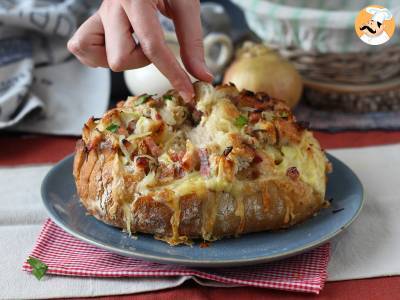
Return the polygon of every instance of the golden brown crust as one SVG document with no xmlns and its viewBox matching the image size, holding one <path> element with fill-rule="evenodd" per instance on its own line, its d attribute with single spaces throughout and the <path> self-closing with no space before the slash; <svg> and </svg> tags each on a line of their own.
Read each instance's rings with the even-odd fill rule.
<svg viewBox="0 0 400 300">
<path fill-rule="evenodd" d="M 136 113 L 135 102 L 144 100 L 139 97 L 132 98 L 110 111 L 98 122 L 92 118 L 84 126 L 82 139 L 77 142 L 73 171 L 80 199 L 90 214 L 103 221 L 131 232 L 149 233 L 172 244 L 178 244 L 194 238 L 213 240 L 228 236 L 236 236 L 244 233 L 287 228 L 310 217 L 324 206 L 327 162 L 317 142 L 310 133 L 300 128 L 286 106 L 279 101 L 263 95 L 237 91 L 232 85 L 219 87 L 214 90 L 218 97 L 229 99 L 208 104 L 205 100 L 211 87 L 197 87 L 198 109 L 202 110 L 203 119 L 192 133 L 201 128 L 203 133 L 213 127 L 208 127 L 217 113 L 215 126 L 228 126 L 220 129 L 217 143 L 212 142 L 215 138 L 198 142 L 188 133 L 185 140 L 179 140 L 180 133 L 173 122 L 191 126 L 190 116 L 183 120 L 179 119 L 185 110 L 181 99 L 171 90 L 167 95 L 175 95 L 175 103 L 161 103 L 159 99 L 150 99 L 148 104 L 140 104 L 141 114 L 150 116 L 142 119 Z M 246 112 L 240 108 L 250 106 L 257 109 L 247 115 L 248 123 L 243 127 L 233 131 L 230 123 L 219 121 L 231 118 L 233 124 Z M 163 109 L 169 105 L 174 118 L 170 118 Z M 118 130 L 113 127 L 114 122 L 119 122 Z M 123 110 L 134 106 L 133 110 Z"/>
<path fill-rule="evenodd" d="M 311 187 L 300 181 L 295 181 L 288 179 L 271 179 L 263 184 L 263 189 L 258 193 L 254 193 L 243 198 L 244 204 L 245 218 L 243 230 L 239 230 L 240 218 L 235 213 L 239 201 L 227 193 L 221 193 L 216 196 L 212 197 L 213 191 L 206 197 L 200 197 L 194 193 L 181 197 L 179 203 L 180 207 L 179 234 L 191 238 L 202 238 L 202 227 L 209 215 L 203 212 L 207 205 L 212 208 L 208 201 L 215 201 L 219 203 L 217 210 L 215 222 L 212 228 L 211 237 L 216 238 L 221 238 L 225 236 L 231 236 L 237 233 L 245 233 L 286 228 L 305 220 L 318 211 L 325 204 L 322 198 L 313 191 Z M 140 197 L 134 204 L 132 208 L 133 216 L 130 231 L 135 232 L 140 232 L 158 235 L 171 235 L 172 229 L 170 221 L 173 211 L 168 205 L 154 200 L 150 197 Z M 100 174 L 105 177 L 105 182 L 111 170 L 101 172 L 95 170 L 102 167 L 99 159 L 94 164 L 93 171 L 89 181 L 79 181 L 78 191 L 84 204 L 92 215 L 110 224 L 124 229 L 123 214 L 121 210 L 114 219 L 109 212 L 110 205 L 106 205 L 103 211 L 94 209 L 92 204 L 88 203 L 89 199 L 96 199 L 96 192 L 98 188 L 98 183 L 95 178 Z M 84 150 L 79 142 L 75 162 L 80 161 L 80 157 L 84 156 Z M 82 164 L 80 169 L 91 170 L 92 160 L 87 160 Z M 74 175 L 79 174 L 79 163 L 76 170 L 74 166 Z M 111 169 L 112 165 L 103 163 L 103 167 Z M 87 190 L 91 196 L 85 197 Z M 107 202 L 112 201 L 111 195 Z"/>
</svg>

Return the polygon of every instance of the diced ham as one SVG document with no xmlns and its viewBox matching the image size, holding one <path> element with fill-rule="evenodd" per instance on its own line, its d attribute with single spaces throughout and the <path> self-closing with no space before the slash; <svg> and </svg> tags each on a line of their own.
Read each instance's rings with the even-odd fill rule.
<svg viewBox="0 0 400 300">
<path fill-rule="evenodd" d="M 167 152 L 169 153 L 168 154 L 170 158 L 173 162 L 176 162 L 181 161 L 185 153 L 184 151 L 180 151 L 178 152 L 171 150 Z"/>
<path fill-rule="evenodd" d="M 255 94 L 250 91 L 244 90 L 242 91 L 241 91 L 239 96 L 235 99 L 238 105 L 242 107 L 251 107 L 260 110 L 264 110 L 270 107 L 271 105 L 270 97 L 267 94 L 263 93 L 259 93 Z"/>
<path fill-rule="evenodd" d="M 192 118 L 195 124 L 198 124 L 200 121 L 202 116 L 202 112 L 197 110 L 198 109 L 194 109 L 192 112 Z"/>
<path fill-rule="evenodd" d="M 147 158 L 143 157 L 138 157 L 136 160 L 136 166 L 141 169 L 143 169 L 146 174 L 149 172 L 149 162 Z"/>
<path fill-rule="evenodd" d="M 184 169 L 179 165 L 176 165 L 175 167 L 175 171 L 174 176 L 177 178 L 182 178 L 186 173 Z"/>
<path fill-rule="evenodd" d="M 125 137 L 129 135 L 129 133 L 127 129 L 121 125 L 118 127 L 117 133 L 120 135 L 126 136 Z"/>
<path fill-rule="evenodd" d="M 289 167 L 287 170 L 286 174 L 289 178 L 293 180 L 297 180 L 299 178 L 300 174 L 297 168 L 295 167 Z"/>
<path fill-rule="evenodd" d="M 127 126 L 127 129 L 130 135 L 131 134 L 134 132 L 136 125 L 136 120 L 133 120 L 129 122 Z"/>
<path fill-rule="evenodd" d="M 199 149 L 198 152 L 200 160 L 200 174 L 203 176 L 209 176 L 210 174 L 210 167 L 208 153 L 207 149 Z"/>
<path fill-rule="evenodd" d="M 253 159 L 252 163 L 257 164 L 263 161 L 262 157 L 257 154 L 256 153 Z"/>
<path fill-rule="evenodd" d="M 137 153 L 135 154 L 140 155 L 146 155 L 150 154 L 149 151 L 148 147 L 145 142 L 144 140 L 139 140 L 137 144 Z"/>
<path fill-rule="evenodd" d="M 149 137 L 146 137 L 144 140 L 145 143 L 147 147 L 152 155 L 152 156 L 157 157 L 161 155 L 161 151 L 157 144 L 154 142 L 153 138 Z"/>
<path fill-rule="evenodd" d="M 253 112 L 251 112 L 249 116 L 249 119 L 250 123 L 254 123 L 253 124 L 258 122 L 261 118 L 261 113 Z"/>
<path fill-rule="evenodd" d="M 163 183 L 167 183 L 173 180 L 178 178 L 178 179 L 183 177 L 186 173 L 184 169 L 178 164 L 179 165 L 166 165 L 160 164 L 159 168 L 158 169 L 158 179 Z"/>
<path fill-rule="evenodd" d="M 159 169 L 158 167 L 159 173 L 159 180 L 164 183 L 167 182 L 172 181 L 174 178 L 175 174 L 175 170 L 173 165 L 168 165 L 160 164 Z"/>
</svg>

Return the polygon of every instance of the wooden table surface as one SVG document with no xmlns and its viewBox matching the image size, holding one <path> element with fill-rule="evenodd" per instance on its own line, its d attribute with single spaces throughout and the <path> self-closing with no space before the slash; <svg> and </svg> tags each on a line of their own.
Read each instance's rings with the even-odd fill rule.
<svg viewBox="0 0 400 300">
<path fill-rule="evenodd" d="M 313 295 L 256 288 L 239 287 L 235 288 L 220 288 L 202 287 L 192 282 L 188 282 L 179 287 L 172 289 L 135 295 L 108 297 L 99 297 L 95 299 L 128 299 L 133 297 L 139 300 L 162 299 L 169 299 L 173 300 L 184 299 L 194 300 L 199 299 L 279 299 L 287 300 L 292 299 L 310 299 L 308 298 L 349 300 L 358 299 L 377 299 L 381 300 L 392 299 L 400 299 L 400 276 L 333 282 L 328 282 L 319 296 Z M 25 164 L 48 163 L 56 162 L 73 151 L 76 139 L 75 137 L 59 137 L 40 135 L 0 134 L 0 166 L 9 166 Z M 332 134 L 320 132 L 315 133 L 321 144 L 326 149 L 349 147 L 361 147 L 396 143 L 400 143 L 400 131 L 370 131 L 368 132 L 349 132 Z"/>
</svg>

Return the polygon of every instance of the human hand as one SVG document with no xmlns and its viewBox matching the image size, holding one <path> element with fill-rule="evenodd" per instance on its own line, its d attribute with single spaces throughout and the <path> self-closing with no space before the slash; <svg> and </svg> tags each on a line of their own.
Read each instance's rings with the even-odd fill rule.
<svg viewBox="0 0 400 300">
<path fill-rule="evenodd" d="M 103 0 L 98 11 L 81 25 L 68 43 L 68 48 L 83 64 L 93 67 L 105 67 L 117 72 L 129 69 L 140 68 L 152 63 L 168 78 L 174 88 L 178 90 L 185 101 L 191 102 L 195 93 L 188 75 L 178 62 L 173 53 L 166 45 L 162 29 L 157 16 L 157 11 L 172 19 L 174 23 L 180 47 L 180 53 L 184 66 L 189 73 L 200 80 L 210 82 L 214 78 L 208 70 L 204 59 L 203 40 L 200 16 L 200 4 L 198 0 Z M 134 32 L 140 44 L 136 44 L 132 36 L 132 32 Z"/>
</svg>

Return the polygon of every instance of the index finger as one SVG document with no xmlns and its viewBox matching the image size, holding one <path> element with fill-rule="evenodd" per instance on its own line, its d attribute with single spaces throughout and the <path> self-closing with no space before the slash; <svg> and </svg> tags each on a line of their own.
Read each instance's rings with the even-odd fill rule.
<svg viewBox="0 0 400 300">
<path fill-rule="evenodd" d="M 138 39 L 143 52 L 149 60 L 153 62 L 156 67 L 168 78 L 174 88 L 178 90 L 185 101 L 189 102 L 192 101 L 194 94 L 194 90 L 189 77 L 177 61 L 172 51 L 165 44 L 163 32 L 157 16 L 157 7 L 153 1 L 143 0 L 130 1 L 126 0 L 121 2 Z"/>
<path fill-rule="evenodd" d="M 200 15 L 200 4 L 199 0 L 175 0 L 170 2 L 171 12 L 180 46 L 181 46 L 181 56 L 186 69 L 195 77 L 203 81 L 212 82 L 213 76 L 208 69 L 205 62 L 203 44 L 203 36 Z"/>
</svg>

